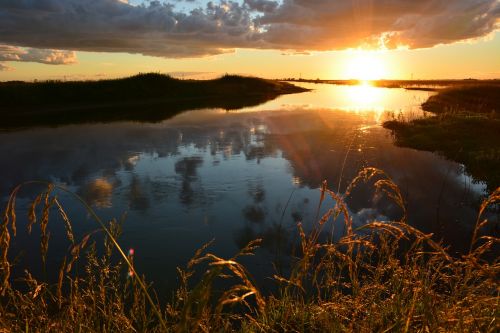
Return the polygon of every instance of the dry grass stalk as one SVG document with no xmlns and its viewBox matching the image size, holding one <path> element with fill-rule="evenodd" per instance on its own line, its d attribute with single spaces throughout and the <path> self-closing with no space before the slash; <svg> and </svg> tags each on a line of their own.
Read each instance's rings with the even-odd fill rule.
<svg viewBox="0 0 500 333">
<path fill-rule="evenodd" d="M 151 288 L 138 276 L 133 264 L 133 255 L 125 255 L 116 241 L 122 226 L 114 220 L 105 224 L 96 216 L 101 228 L 84 236 L 77 242 L 68 216 L 59 200 L 50 194 L 58 187 L 49 186 L 43 194 L 36 196 L 28 211 L 27 232 L 36 222 L 40 224 L 42 262 L 47 254 L 49 238 L 48 224 L 51 207 L 55 206 L 63 221 L 70 246 L 69 259 L 63 258 L 55 285 L 38 281 L 28 271 L 22 281 L 28 289 L 24 292 L 11 282 L 9 257 L 10 237 L 16 234 L 15 198 L 21 186 L 16 187 L 9 198 L 1 226 L 2 298 L 0 304 L 0 329 L 46 331 L 106 331 L 201 332 L 237 330 L 255 332 L 280 331 L 414 331 L 419 332 L 442 331 L 471 331 L 494 332 L 500 329 L 497 319 L 500 305 L 498 278 L 500 267 L 497 257 L 488 261 L 484 259 L 499 241 L 496 237 L 484 234 L 486 209 L 500 201 L 500 189 L 495 190 L 480 208 L 469 253 L 460 257 L 450 255 L 445 247 L 433 240 L 431 234 L 425 234 L 408 224 L 403 197 L 399 190 L 385 173 L 375 168 L 367 168 L 356 177 L 343 195 L 328 190 L 326 182 L 321 185 L 318 212 L 328 194 L 335 202 L 308 232 L 298 223 L 300 253 L 285 276 L 273 275 L 280 289 L 275 295 L 264 295 L 240 260 L 242 256 L 253 255 L 262 240 L 251 242 L 232 258 L 226 259 L 208 252 L 209 242 L 197 251 L 184 270 L 178 268 L 180 283 L 174 300 L 161 309 L 158 299 L 153 300 Z M 345 199 L 360 181 L 372 181 L 376 190 L 385 194 L 402 209 L 402 217 L 397 221 L 373 221 L 355 229 Z M 325 241 L 325 230 L 330 222 L 332 231 L 340 216 L 345 232 L 337 241 L 331 236 Z M 104 231 L 104 249 L 101 257 L 96 253 L 93 235 Z M 75 262 L 85 256 L 84 276 L 74 269 Z M 222 291 L 216 289 L 220 280 L 231 285 Z M 122 256 L 120 261 L 111 260 L 115 250 Z M 36 216 L 36 209 L 42 204 L 40 221 Z"/>
</svg>

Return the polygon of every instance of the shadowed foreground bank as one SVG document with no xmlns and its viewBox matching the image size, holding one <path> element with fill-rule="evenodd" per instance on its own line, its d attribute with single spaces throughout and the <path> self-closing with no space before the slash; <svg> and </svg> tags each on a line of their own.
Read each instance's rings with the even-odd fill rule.
<svg viewBox="0 0 500 333">
<path fill-rule="evenodd" d="M 384 127 L 392 130 L 397 145 L 436 152 L 465 165 L 466 171 L 476 179 L 486 182 L 491 191 L 500 185 L 500 84 L 496 85 L 451 87 L 440 91 L 421 105 L 424 110 L 435 114 L 434 116 L 426 117 L 410 121 L 398 120 L 392 120 L 384 123 Z"/>
<path fill-rule="evenodd" d="M 288 270 L 269 277 L 278 286 L 274 294 L 263 293 L 243 264 L 257 249 L 261 240 L 252 241 L 233 257 L 226 260 L 208 252 L 209 244 L 202 247 L 179 273 L 179 287 L 174 296 L 156 295 L 134 268 L 134 252 L 124 253 L 116 241 L 120 233 L 120 224 L 115 221 L 106 224 L 86 205 L 87 212 L 96 219 L 98 230 L 86 235 L 74 235 L 71 222 L 56 194 L 66 189 L 51 184 L 35 199 L 29 209 L 29 224 L 16 226 L 16 195 L 25 185 L 15 188 L 8 201 L 0 231 L 0 330 L 46 332 L 74 331 L 123 332 L 220 332 L 231 331 L 254 332 L 466 332 L 498 332 L 499 274 L 497 238 L 489 236 L 488 207 L 500 203 L 500 187 L 480 207 L 468 254 L 455 258 L 429 234 L 425 234 L 407 224 L 407 213 L 402 195 L 397 187 L 383 171 L 367 167 L 359 173 L 343 195 L 328 190 L 325 181 L 320 192 L 320 207 L 326 197 L 332 197 L 335 205 L 306 232 L 298 222 L 299 238 Z M 17 233 L 40 229 L 40 259 L 45 265 L 51 229 L 58 214 L 65 226 L 69 251 L 61 261 L 58 277 L 54 283 L 38 279 L 26 270 L 24 278 L 12 276 L 11 269 L 16 263 L 16 253 L 9 253 L 10 243 L 15 241 Z M 401 211 L 400 219 L 392 221 L 371 221 L 360 227 L 355 227 L 344 200 L 361 181 L 374 185 L 376 195 L 386 194 Z M 340 224 L 346 227 L 344 236 L 334 243 L 328 239 L 332 229 Z"/>
<path fill-rule="evenodd" d="M 123 120 L 146 121 L 154 122 L 163 120 L 185 110 L 208 108 L 236 109 L 260 104 L 283 94 L 303 92 L 308 90 L 288 83 L 256 78 L 227 75 L 215 80 L 179 80 L 166 75 L 150 73 L 121 79 L 94 81 L 75 81 L 65 82 L 53 81 L 32 83 L 22 82 L 8 82 L 0 83 L 0 115 L 2 119 L 1 129 L 27 127 L 41 125 L 50 126 L 74 123 L 93 122 L 106 122 Z"/>
</svg>

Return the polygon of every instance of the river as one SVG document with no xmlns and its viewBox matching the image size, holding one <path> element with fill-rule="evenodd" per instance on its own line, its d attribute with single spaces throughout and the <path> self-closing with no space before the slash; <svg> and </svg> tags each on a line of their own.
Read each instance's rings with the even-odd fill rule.
<svg viewBox="0 0 500 333">
<path fill-rule="evenodd" d="M 400 188 L 407 204 L 409 223 L 451 246 L 453 251 L 462 251 L 467 248 L 472 224 L 475 220 L 478 205 L 487 188 L 464 174 L 462 166 L 433 153 L 396 147 L 389 131 L 380 126 L 385 119 L 425 116 L 419 105 L 429 97 L 430 92 L 355 86 L 345 86 L 304 84 L 311 92 L 283 96 L 258 106 L 235 110 L 208 109 L 188 111 L 158 123 L 123 122 L 71 125 L 60 127 L 30 129 L 0 133 L 0 191 L 4 202 L 13 186 L 28 180 L 48 180 L 65 186 L 85 199 L 103 219 L 123 218 L 123 231 L 119 241 L 125 250 L 134 248 L 137 268 L 160 290 L 166 290 L 177 284 L 175 266 L 183 266 L 201 245 L 213 239 L 212 252 L 227 258 L 252 239 L 263 238 L 263 246 L 248 264 L 257 280 L 264 280 L 275 272 L 271 262 L 292 250 L 297 239 L 297 223 L 301 222 L 306 229 L 315 223 L 322 181 L 326 179 L 330 188 L 341 193 L 363 167 L 372 166 L 383 169 Z M 374 219 L 383 221 L 400 218 L 401 212 L 395 204 L 373 193 L 372 185 L 359 186 L 346 201 L 356 227 Z M 22 251 L 17 266 L 29 265 L 35 271 L 39 270 L 39 236 L 25 232 L 27 206 L 41 188 L 32 186 L 20 191 L 18 202 L 18 236 L 13 239 L 13 251 Z M 49 225 L 51 232 L 48 266 L 58 267 L 69 246 L 61 221 L 54 210 Z M 78 238 L 98 227 L 78 202 L 63 193 L 58 195 L 72 222 Z M 322 213 L 334 204 L 330 199 L 322 204 Z M 332 232 L 338 237 L 343 231 L 340 223 Z"/>
</svg>

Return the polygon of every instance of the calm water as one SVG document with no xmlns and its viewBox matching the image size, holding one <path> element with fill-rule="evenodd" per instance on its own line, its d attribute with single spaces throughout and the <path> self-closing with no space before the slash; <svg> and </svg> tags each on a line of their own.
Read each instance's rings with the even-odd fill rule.
<svg viewBox="0 0 500 333">
<path fill-rule="evenodd" d="M 230 112 L 214 109 L 189 111 L 158 124 L 127 123 L 71 125 L 58 128 L 42 128 L 0 134 L 0 193 L 4 196 L 21 181 L 44 179 L 63 184 L 86 199 L 104 219 L 125 215 L 121 242 L 124 248 L 134 248 L 136 266 L 162 291 L 176 284 L 176 266 L 182 266 L 204 242 L 215 239 L 211 250 L 221 256 L 231 256 L 250 240 L 259 237 L 264 239 L 263 247 L 249 263 L 252 272 L 260 281 L 274 272 L 269 262 L 290 251 L 296 239 L 296 223 L 301 220 L 306 227 L 314 222 L 319 198 L 318 187 L 325 178 L 332 189 L 343 191 L 350 180 L 365 166 L 376 166 L 386 171 L 400 187 L 408 203 L 410 222 L 426 232 L 431 232 L 458 251 L 467 247 L 472 223 L 476 215 L 476 205 L 486 188 L 464 175 L 462 167 L 435 154 L 393 146 L 390 132 L 379 126 L 383 120 L 392 117 L 418 117 L 424 115 L 418 105 L 429 97 L 427 92 L 377 88 L 322 85 L 304 85 L 316 90 L 306 93 L 283 96 L 259 106 Z M 393 204 L 375 196 L 369 186 L 361 186 L 347 202 L 356 226 L 374 219 L 388 220 L 401 214 Z M 39 239 L 35 232 L 30 237 L 22 232 L 13 240 L 16 251 L 22 250 L 19 265 L 29 264 L 36 272 L 39 261 Z M 61 193 L 60 198 L 74 223 L 79 237 L 96 228 L 95 224 L 75 201 Z M 68 246 L 59 220 L 55 216 L 51 221 L 50 265 L 57 267 Z M 20 195 L 18 215 L 22 215 L 27 203 L 40 188 L 24 189 Z M 337 226 L 333 233 L 340 236 L 342 228 Z"/>
</svg>

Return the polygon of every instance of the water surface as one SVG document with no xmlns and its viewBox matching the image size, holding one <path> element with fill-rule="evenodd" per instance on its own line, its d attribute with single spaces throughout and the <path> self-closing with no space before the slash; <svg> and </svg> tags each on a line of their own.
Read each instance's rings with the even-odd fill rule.
<svg viewBox="0 0 500 333">
<path fill-rule="evenodd" d="M 464 174 L 462 166 L 432 153 L 396 147 L 389 132 L 381 127 L 381 121 L 392 118 L 409 118 L 425 116 L 419 105 L 428 98 L 429 92 L 379 88 L 305 84 L 312 92 L 283 96 L 259 106 L 229 112 L 218 109 L 193 110 L 156 124 L 129 122 L 73 125 L 55 128 L 40 128 L 0 134 L 0 192 L 4 198 L 16 184 L 28 180 L 49 180 L 66 186 L 86 199 L 104 219 L 125 216 L 121 243 L 125 249 L 134 248 L 136 266 L 162 291 L 176 284 L 176 266 L 182 266 L 203 243 L 215 239 L 211 250 L 221 256 L 230 256 L 252 239 L 263 238 L 263 247 L 249 264 L 259 282 L 275 272 L 270 262 L 293 248 L 296 238 L 296 224 L 301 221 L 307 229 L 315 220 L 321 182 L 326 179 L 330 188 L 342 192 L 353 177 L 366 165 L 383 169 L 399 185 L 407 203 L 410 223 L 448 244 L 457 252 L 467 248 L 472 224 L 485 187 Z M 393 203 L 374 195 L 370 186 L 360 186 L 347 201 L 356 226 L 372 220 L 398 219 L 402 214 Z M 97 227 L 82 207 L 69 197 L 61 194 L 61 199 L 80 237 Z M 39 261 L 38 239 L 36 233 L 29 236 L 21 232 L 13 241 L 15 249 L 24 251 L 19 262 L 36 266 Z M 60 222 L 55 216 L 52 222 L 49 265 L 57 266 L 68 247 Z M 38 188 L 28 188 L 20 193 L 19 216 Z M 337 237 L 343 230 L 340 224 L 333 231 Z M 328 200 L 322 210 L 333 204 Z"/>
</svg>

